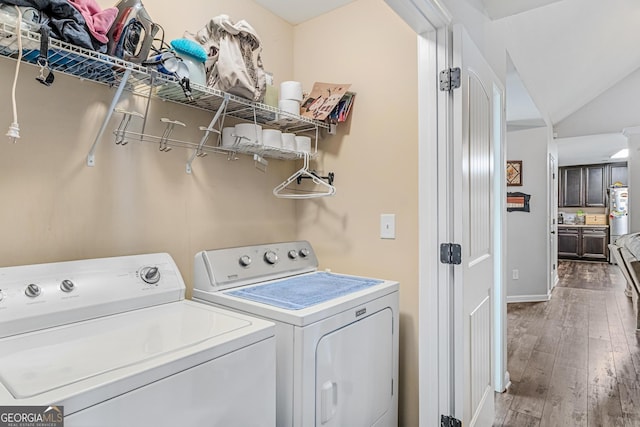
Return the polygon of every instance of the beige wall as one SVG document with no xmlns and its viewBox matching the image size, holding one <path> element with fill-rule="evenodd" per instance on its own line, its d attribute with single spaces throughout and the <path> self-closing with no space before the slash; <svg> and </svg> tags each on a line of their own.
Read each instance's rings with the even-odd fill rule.
<svg viewBox="0 0 640 427">
<path fill-rule="evenodd" d="M 266 175 L 256 170 L 248 156 L 230 163 L 225 156 L 212 154 L 195 162 L 193 176 L 183 172 L 190 152 L 180 149 L 161 154 L 154 145 L 133 142 L 124 147 L 115 146 L 111 133 L 119 119 L 113 118 L 96 154 L 96 167 L 85 167 L 86 157 L 115 89 L 57 74 L 54 85 L 48 89 L 35 82 L 36 68 L 23 65 L 18 90 L 18 103 L 21 140 L 15 145 L 0 141 L 0 234 L 4 243 L 0 247 L 0 266 L 159 251 L 167 251 L 174 257 L 190 288 L 194 254 L 200 249 L 300 238 L 311 240 L 324 267 L 337 271 L 399 280 L 400 284 L 400 426 L 418 426 L 418 274 L 417 50 L 415 34 L 380 0 L 362 0 L 294 28 L 249 0 L 191 1 L 188 8 L 170 7 L 159 0 L 145 0 L 145 5 L 153 19 L 165 26 L 168 40 L 181 36 L 184 30 L 198 30 L 213 16 L 226 12 L 235 20 L 246 18 L 263 38 L 265 68 L 274 73 L 276 83 L 295 78 L 309 90 L 314 81 L 349 83 L 358 94 L 350 121 L 339 126 L 338 134 L 323 139 L 317 169 L 336 172 L 336 197 L 295 202 L 273 198 L 271 190 L 297 166 L 294 162 L 271 161 Z M 148 133 L 160 135 L 159 117 L 168 117 L 188 123 L 188 130 L 176 130 L 175 138 L 198 141 L 200 134 L 193 128 L 208 124 L 212 114 L 167 103 L 152 102 Z M 0 131 L 3 135 L 11 120 L 9 77 L 0 86 Z M 379 214 L 397 214 L 397 239 L 379 239 Z M 14 62 L 0 57 L 0 76 L 13 76 Z M 120 106 L 143 109 L 141 99 L 127 95 Z M 103 8 L 113 3 L 101 0 Z"/>
<path fill-rule="evenodd" d="M 3 137 L 12 120 L 10 93 L 15 61 L 0 57 L 0 75 L 4 76 L 0 85 L 0 233 L 3 243 L 0 247 L 0 266 L 161 251 L 169 252 L 175 259 L 190 288 L 194 254 L 203 249 L 295 238 L 295 202 L 274 198 L 271 190 L 289 175 L 295 166 L 292 162 L 271 161 L 266 175 L 254 168 L 253 160 L 246 156 L 230 163 L 224 155 L 211 154 L 195 161 L 193 175 L 186 174 L 184 168 L 191 151 L 177 148 L 168 153 L 160 153 L 155 145 L 133 142 L 124 147 L 114 145 L 112 133 L 120 119 L 115 114 L 96 152 L 96 167 L 90 168 L 85 165 L 87 155 L 115 90 L 108 87 L 57 73 L 54 84 L 47 88 L 36 82 L 37 68 L 22 64 L 17 96 L 21 140 L 12 145 Z M 164 26 L 169 40 L 181 36 L 185 29 L 197 30 L 216 14 L 227 13 L 234 19 L 246 18 L 263 37 L 265 67 L 288 79 L 292 73 L 292 26 L 247 0 L 210 3 L 202 0 L 190 2 L 188 8 L 176 7 L 166 8 L 166 1 L 144 0 L 150 15 Z M 148 134 L 160 135 L 163 129 L 158 119 L 167 117 L 185 122 L 189 126 L 173 133 L 179 139 L 198 142 L 201 134 L 196 127 L 209 124 L 213 114 L 165 102 L 153 102 L 149 116 Z M 127 94 L 119 106 L 144 112 L 144 99 Z"/>
<path fill-rule="evenodd" d="M 319 145 L 322 154 L 316 165 L 320 170 L 335 172 L 337 193 L 334 197 L 298 202 L 298 236 L 313 242 L 323 268 L 330 268 L 335 271 L 393 279 L 400 281 L 400 426 L 418 426 L 418 245 L 417 36 L 382 0 L 361 0 L 295 27 L 294 42 L 294 75 L 308 91 L 314 82 L 351 83 L 351 88 L 357 95 L 350 120 L 338 126 L 338 135 L 326 137 Z M 381 213 L 396 213 L 398 237 L 394 240 L 380 240 L 379 223 Z"/>
</svg>

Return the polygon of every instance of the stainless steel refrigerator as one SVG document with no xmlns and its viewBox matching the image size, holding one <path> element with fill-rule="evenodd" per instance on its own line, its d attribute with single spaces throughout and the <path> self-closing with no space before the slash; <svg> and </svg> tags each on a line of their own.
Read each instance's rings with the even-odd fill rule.
<svg viewBox="0 0 640 427">
<path fill-rule="evenodd" d="M 628 199 L 628 187 L 612 187 L 608 189 L 608 199 L 609 225 L 610 243 L 615 243 L 617 238 L 629 232 Z"/>
</svg>

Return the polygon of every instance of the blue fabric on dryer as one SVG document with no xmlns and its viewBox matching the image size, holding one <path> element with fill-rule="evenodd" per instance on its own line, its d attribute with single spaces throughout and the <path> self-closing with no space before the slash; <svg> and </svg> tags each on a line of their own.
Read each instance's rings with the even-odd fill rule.
<svg viewBox="0 0 640 427">
<path fill-rule="evenodd" d="M 383 283 L 382 280 L 341 275 L 323 272 L 313 273 L 313 274 L 298 276 L 256 286 L 245 287 L 226 292 L 226 294 L 289 310 L 299 310 L 309 307 Z"/>
</svg>

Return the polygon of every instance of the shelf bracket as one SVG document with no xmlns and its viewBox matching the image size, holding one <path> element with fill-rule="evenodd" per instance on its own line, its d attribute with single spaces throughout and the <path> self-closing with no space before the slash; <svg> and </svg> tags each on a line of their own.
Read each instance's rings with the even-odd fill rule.
<svg viewBox="0 0 640 427">
<path fill-rule="evenodd" d="M 143 118 L 144 116 L 138 112 L 134 112 L 126 111 L 117 107 L 114 111 L 117 113 L 122 113 L 123 115 L 122 119 L 118 127 L 114 132 L 115 138 L 115 144 L 124 146 L 129 142 L 126 138 L 127 129 L 132 117 L 134 116 L 139 118 Z"/>
<path fill-rule="evenodd" d="M 260 171 L 264 173 L 267 171 L 268 163 L 266 159 L 261 156 L 257 154 L 254 154 L 254 166 Z"/>
<path fill-rule="evenodd" d="M 120 98 L 129 78 L 131 74 L 131 69 L 126 69 L 124 73 L 121 81 L 115 93 L 107 113 L 100 129 L 91 147 L 87 157 L 87 166 L 91 167 L 95 166 L 95 151 L 97 146 L 101 139 L 112 116 L 116 106 Z"/>
<path fill-rule="evenodd" d="M 166 127 L 162 136 L 159 142 L 159 150 L 163 152 L 168 152 L 173 149 L 168 145 L 169 138 L 176 124 L 186 128 L 186 125 L 179 121 L 173 120 L 166 118 L 161 118 L 161 122 L 166 123 Z"/>
<path fill-rule="evenodd" d="M 191 174 L 192 172 L 192 164 L 196 157 L 202 157 L 206 155 L 203 150 L 203 148 L 207 141 L 211 133 L 220 133 L 220 130 L 215 129 L 215 125 L 226 110 L 230 98 L 228 94 L 225 94 L 224 98 L 210 123 L 207 127 L 200 127 L 200 131 L 201 130 L 205 131 L 198 145 L 197 149 L 195 149 L 187 163 L 186 168 L 186 173 Z"/>
</svg>

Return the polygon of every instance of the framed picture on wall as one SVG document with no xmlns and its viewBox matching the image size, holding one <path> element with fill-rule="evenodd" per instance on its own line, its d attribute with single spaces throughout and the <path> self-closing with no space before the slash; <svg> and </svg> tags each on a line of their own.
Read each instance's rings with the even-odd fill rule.
<svg viewBox="0 0 640 427">
<path fill-rule="evenodd" d="M 506 207 L 508 212 L 520 211 L 525 212 L 530 212 L 530 201 L 531 195 L 519 192 L 507 192 L 507 202 Z"/>
<path fill-rule="evenodd" d="M 507 186 L 522 186 L 522 161 L 518 160 L 508 160 L 506 166 L 506 176 Z"/>
</svg>

